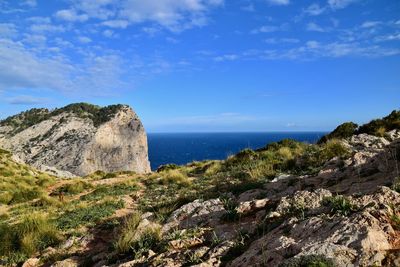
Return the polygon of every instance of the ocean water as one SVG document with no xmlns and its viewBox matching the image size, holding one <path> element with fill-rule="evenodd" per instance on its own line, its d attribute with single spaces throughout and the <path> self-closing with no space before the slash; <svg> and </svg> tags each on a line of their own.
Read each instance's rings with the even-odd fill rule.
<svg viewBox="0 0 400 267">
<path fill-rule="evenodd" d="M 265 146 L 266 144 L 288 138 L 303 142 L 316 143 L 326 132 L 271 132 L 267 133 L 148 133 L 149 158 L 152 170 L 154 170 L 161 165 L 172 163 L 180 165 L 195 161 L 224 159 L 246 148 L 257 149 Z"/>
</svg>

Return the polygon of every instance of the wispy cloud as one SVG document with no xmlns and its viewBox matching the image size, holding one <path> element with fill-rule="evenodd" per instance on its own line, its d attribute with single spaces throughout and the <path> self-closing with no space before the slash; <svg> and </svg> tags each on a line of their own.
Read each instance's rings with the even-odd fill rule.
<svg viewBox="0 0 400 267">
<path fill-rule="evenodd" d="M 270 33 L 280 31 L 284 31 L 288 30 L 289 25 L 285 23 L 286 24 L 278 25 L 280 26 L 272 25 L 264 25 L 258 28 L 251 30 L 250 34 L 266 33 Z"/>
<path fill-rule="evenodd" d="M 119 1 L 115 0 L 95 1 L 88 1 L 72 0 L 73 4 L 73 9 L 69 10 L 61 10 L 56 13 L 56 16 L 72 21 L 83 21 L 92 18 L 103 20 L 102 25 L 115 28 L 125 28 L 129 25 L 148 22 L 156 24 L 171 31 L 177 32 L 185 30 L 190 28 L 202 26 L 208 23 L 207 13 L 212 9 L 223 5 L 225 0 L 164 0 L 166 1 L 152 0 L 141 1 L 133 0 Z"/>
<path fill-rule="evenodd" d="M 383 23 L 380 21 L 367 21 L 365 22 L 360 26 L 363 28 L 373 28 Z"/>
<path fill-rule="evenodd" d="M 77 11 L 73 9 L 66 9 L 64 10 L 60 10 L 56 12 L 55 17 L 56 17 L 63 20 L 71 22 L 84 22 L 88 20 L 89 18 L 90 17 L 86 14 L 77 14 Z"/>
<path fill-rule="evenodd" d="M 346 7 L 351 4 L 360 1 L 358 0 L 328 0 L 328 2 L 329 6 L 333 9 L 341 9 Z"/>
<path fill-rule="evenodd" d="M 214 61 L 218 62 L 229 61 L 233 61 L 239 59 L 239 56 L 235 54 L 225 54 L 227 55 L 223 55 L 215 57 L 214 56 Z"/>
<path fill-rule="evenodd" d="M 286 43 L 291 44 L 295 44 L 300 42 L 300 40 L 295 38 L 268 38 L 264 40 L 265 43 L 270 44 L 281 44 Z"/>
<path fill-rule="evenodd" d="M 313 22 L 309 22 L 311 23 L 308 23 L 306 27 L 307 31 L 323 32 L 326 32 L 327 30 L 317 24 Z"/>
<path fill-rule="evenodd" d="M 318 3 L 314 3 L 312 4 L 303 10 L 304 13 L 311 16 L 316 16 L 320 15 L 326 11 L 326 7 L 321 7 Z"/>
<path fill-rule="evenodd" d="M 7 103 L 14 105 L 28 105 L 43 104 L 49 101 L 49 99 L 48 98 L 36 97 L 28 95 L 19 95 L 14 97 L 8 98 L 6 99 Z"/>
<path fill-rule="evenodd" d="M 288 5 L 290 4 L 290 0 L 267 0 L 268 3 L 272 5 Z"/>
<path fill-rule="evenodd" d="M 16 35 L 17 33 L 16 25 L 12 23 L 0 23 L 0 37 L 11 37 Z"/>
</svg>

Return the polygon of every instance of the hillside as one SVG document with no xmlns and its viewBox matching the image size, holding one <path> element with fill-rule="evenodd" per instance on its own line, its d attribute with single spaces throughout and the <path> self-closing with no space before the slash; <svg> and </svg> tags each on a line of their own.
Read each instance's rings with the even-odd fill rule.
<svg viewBox="0 0 400 267">
<path fill-rule="evenodd" d="M 33 109 L 8 118 L 0 122 L 0 147 L 10 151 L 21 160 L 43 171 L 66 177 L 85 175 L 98 170 L 109 172 L 124 170 L 145 173 L 150 171 L 150 165 L 148 159 L 147 137 L 143 126 L 137 115 L 130 107 L 122 105 L 116 105 L 105 107 L 100 107 L 84 103 L 78 103 L 50 111 L 46 109 Z"/>
<path fill-rule="evenodd" d="M 400 154 L 400 130 L 394 129 L 384 133 L 384 137 L 362 134 L 352 135 L 344 139 L 331 139 L 317 146 L 288 140 L 270 144 L 258 150 L 245 150 L 225 160 L 194 162 L 185 166 L 165 165 L 156 172 L 147 174 L 127 172 L 106 173 L 99 171 L 81 178 L 57 179 L 14 161 L 9 152 L 1 151 L 0 177 L 1 181 L 0 205 L 0 258 L 3 266 L 25 262 L 25 266 L 400 266 L 400 176 L 399 172 Z"/>
</svg>

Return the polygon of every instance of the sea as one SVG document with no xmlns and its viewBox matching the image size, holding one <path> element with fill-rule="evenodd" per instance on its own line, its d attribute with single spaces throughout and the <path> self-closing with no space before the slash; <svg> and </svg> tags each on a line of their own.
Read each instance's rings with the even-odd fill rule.
<svg viewBox="0 0 400 267">
<path fill-rule="evenodd" d="M 228 156 L 233 155 L 246 148 L 255 149 L 261 148 L 270 143 L 282 140 L 287 138 L 309 143 L 315 143 L 327 132 L 270 132 L 262 133 L 259 132 L 255 133 L 148 133 L 149 158 L 152 170 L 156 170 L 160 165 L 171 164 L 183 165 L 194 161 L 211 160 L 217 160 L 226 159 Z"/>
</svg>

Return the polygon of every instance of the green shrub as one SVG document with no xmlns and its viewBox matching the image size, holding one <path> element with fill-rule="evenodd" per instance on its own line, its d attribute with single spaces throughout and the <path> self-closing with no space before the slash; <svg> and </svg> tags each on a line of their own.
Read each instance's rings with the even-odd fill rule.
<svg viewBox="0 0 400 267">
<path fill-rule="evenodd" d="M 302 256 L 289 259 L 280 264 L 279 267 L 335 267 L 337 266 L 334 260 L 324 257 L 326 256 L 320 255 L 308 255 L 306 256 Z"/>
<path fill-rule="evenodd" d="M 102 185 L 98 187 L 92 192 L 88 194 L 84 195 L 80 197 L 80 200 L 91 201 L 96 200 L 100 200 L 106 197 L 107 196 L 119 196 L 127 194 L 131 194 L 132 192 L 137 191 L 139 187 L 136 183 L 130 182 L 125 182 L 125 183 L 110 185 Z"/>
<path fill-rule="evenodd" d="M 57 192 L 62 192 L 66 194 L 71 195 L 79 194 L 88 189 L 91 188 L 91 184 L 81 180 L 77 180 L 75 181 L 67 184 L 58 189 Z"/>
<path fill-rule="evenodd" d="M 85 207 L 81 207 L 68 211 L 61 215 L 57 218 L 56 222 L 59 228 L 64 230 L 68 229 L 72 229 L 81 226 L 98 223 L 102 219 L 110 216 L 118 209 L 123 208 L 124 204 L 122 200 L 118 201 L 113 201 L 109 200 L 101 203 L 96 203 L 90 206 Z"/>
<path fill-rule="evenodd" d="M 348 138 L 355 134 L 358 128 L 358 125 L 352 122 L 347 122 L 338 126 L 335 130 L 321 138 L 318 142 L 320 144 L 327 142 L 328 140 L 335 139 L 343 139 Z"/>
<path fill-rule="evenodd" d="M 13 204 L 25 202 L 41 197 L 43 194 L 43 190 L 42 190 L 37 187 L 24 187 L 22 186 L 18 188 L 13 192 L 12 193 L 12 198 L 8 204 Z"/>
<path fill-rule="evenodd" d="M 325 161 L 329 160 L 335 157 L 344 158 L 348 158 L 346 157 L 350 156 L 350 151 L 343 145 L 341 141 L 334 139 L 330 139 L 323 147 L 322 154 L 324 162 Z"/>
<path fill-rule="evenodd" d="M 400 216 L 396 214 L 393 214 L 391 217 L 392 224 L 394 228 L 398 231 L 400 231 Z"/>
<path fill-rule="evenodd" d="M 49 219 L 46 214 L 40 213 L 32 213 L 24 216 L 18 224 L 12 224 L 4 223 L 0 224 L 0 242 L 0 256 L 12 257 L 15 254 L 30 256 L 38 251 L 48 247 L 57 245 L 62 240 L 62 236 L 53 223 Z"/>
<path fill-rule="evenodd" d="M 144 230 L 143 229 L 138 239 L 132 243 L 131 248 L 133 254 L 136 259 L 141 257 L 151 249 L 151 250 L 155 250 L 159 249 L 162 244 L 161 228 L 152 228 L 150 227 Z"/>
<path fill-rule="evenodd" d="M 178 170 L 172 169 L 170 170 L 168 170 L 161 173 L 162 177 L 162 179 L 160 180 L 162 184 L 173 184 L 177 185 L 181 187 L 185 186 L 189 186 L 191 183 L 189 179 L 185 174 Z"/>
<path fill-rule="evenodd" d="M 239 219 L 239 214 L 237 210 L 239 203 L 234 199 L 228 196 L 221 196 L 220 199 L 223 204 L 223 206 L 226 211 L 226 213 L 222 216 L 222 220 L 227 221 L 235 221 Z"/>
<path fill-rule="evenodd" d="M 384 135 L 383 130 L 388 131 L 390 131 L 396 129 L 400 129 L 400 111 L 393 110 L 392 113 L 385 117 L 381 119 L 375 119 L 368 123 L 363 125 L 358 129 L 357 133 L 365 133 L 375 135 Z"/>
<path fill-rule="evenodd" d="M 339 214 L 345 216 L 346 216 L 356 211 L 356 207 L 352 204 L 350 200 L 343 196 L 339 195 L 337 196 L 327 197 L 323 199 L 322 204 L 330 208 L 331 213 L 335 214 Z"/>
<path fill-rule="evenodd" d="M 166 165 L 161 165 L 161 166 L 157 168 L 156 172 L 158 172 L 158 173 L 170 170 L 174 170 L 179 168 L 179 166 L 175 164 L 164 164 Z"/>
</svg>

